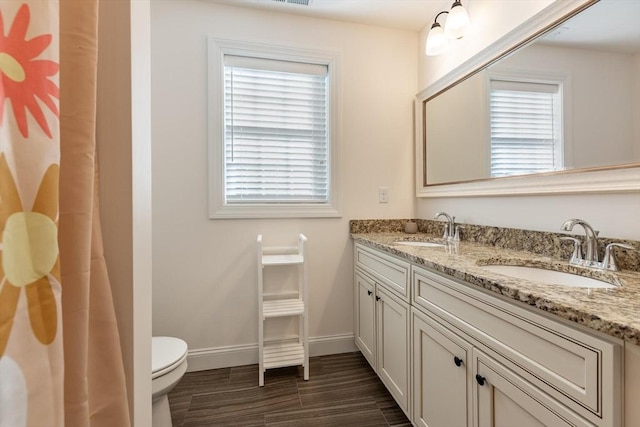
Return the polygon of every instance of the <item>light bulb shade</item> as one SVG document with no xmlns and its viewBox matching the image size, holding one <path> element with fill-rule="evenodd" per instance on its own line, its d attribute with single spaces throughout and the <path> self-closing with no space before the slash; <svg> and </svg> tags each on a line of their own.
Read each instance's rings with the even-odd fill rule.
<svg viewBox="0 0 640 427">
<path fill-rule="evenodd" d="M 442 27 L 438 24 L 434 23 L 432 27 L 427 36 L 425 53 L 429 56 L 433 56 L 438 55 L 443 53 L 447 50 L 448 46 L 448 40 Z"/>
<path fill-rule="evenodd" d="M 469 17 L 465 9 L 459 1 L 456 1 L 449 12 L 445 25 L 445 32 L 447 36 L 452 39 L 460 39 L 465 35 L 470 23 Z"/>
</svg>

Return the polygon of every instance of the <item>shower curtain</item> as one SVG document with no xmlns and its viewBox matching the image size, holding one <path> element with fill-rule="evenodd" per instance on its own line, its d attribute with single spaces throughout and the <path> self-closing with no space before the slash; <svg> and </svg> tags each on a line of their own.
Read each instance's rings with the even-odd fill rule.
<svg viewBox="0 0 640 427">
<path fill-rule="evenodd" d="M 96 146 L 95 137 L 98 4 L 97 0 L 0 0 L 0 427 L 45 426 L 130 426 L 123 365 L 109 281 L 102 249 L 97 193 Z"/>
</svg>

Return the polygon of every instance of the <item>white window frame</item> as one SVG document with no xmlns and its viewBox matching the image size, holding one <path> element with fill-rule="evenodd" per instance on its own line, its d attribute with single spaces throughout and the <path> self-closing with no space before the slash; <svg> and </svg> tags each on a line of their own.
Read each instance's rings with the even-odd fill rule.
<svg viewBox="0 0 640 427">
<path fill-rule="evenodd" d="M 560 151 L 562 167 L 555 170 L 563 170 L 569 168 L 573 165 L 572 113 L 572 90 L 571 77 L 570 73 L 553 72 L 545 71 L 512 69 L 503 67 L 497 67 L 486 70 L 484 87 L 485 109 L 484 108 L 485 116 L 484 123 L 487 123 L 485 134 L 486 153 L 485 164 L 487 168 L 487 174 L 491 176 L 491 128 L 490 124 L 491 80 L 503 80 L 521 82 L 553 84 L 558 85 L 561 98 L 561 129 L 562 135 L 561 142 L 562 146 L 556 148 Z M 527 176 L 526 175 L 508 175 L 513 177 L 522 176 Z"/>
<path fill-rule="evenodd" d="M 209 194 L 209 219 L 259 218 L 296 218 L 341 217 L 342 196 L 341 191 L 341 118 L 340 76 L 340 58 L 339 53 L 220 39 L 209 37 L 208 42 L 208 96 Z M 227 204 L 225 200 L 224 167 L 224 55 L 245 56 L 268 59 L 324 65 L 328 70 L 328 152 L 329 197 L 327 203 L 295 203 L 279 204 L 271 203 Z"/>
</svg>

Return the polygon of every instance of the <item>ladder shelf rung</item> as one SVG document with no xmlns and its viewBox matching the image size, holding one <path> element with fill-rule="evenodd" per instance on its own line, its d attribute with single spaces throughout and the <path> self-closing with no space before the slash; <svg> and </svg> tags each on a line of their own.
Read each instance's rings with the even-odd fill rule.
<svg viewBox="0 0 640 427">
<path fill-rule="evenodd" d="M 268 246 L 262 248 L 262 252 L 264 255 L 285 254 L 299 254 L 299 247 L 295 246 Z"/>
<path fill-rule="evenodd" d="M 294 366 L 304 364 L 304 345 L 297 343 L 279 343 L 275 344 L 265 344 L 264 349 L 264 368 L 266 369 L 289 366 Z"/>
<path fill-rule="evenodd" d="M 271 265 L 293 265 L 302 264 L 304 261 L 303 256 L 299 254 L 276 254 L 272 255 L 262 255 L 262 264 L 266 266 Z"/>
<path fill-rule="evenodd" d="M 263 318 L 290 316 L 304 314 L 305 307 L 303 301 L 296 299 L 286 299 L 282 300 L 273 300 L 263 301 Z"/>
</svg>

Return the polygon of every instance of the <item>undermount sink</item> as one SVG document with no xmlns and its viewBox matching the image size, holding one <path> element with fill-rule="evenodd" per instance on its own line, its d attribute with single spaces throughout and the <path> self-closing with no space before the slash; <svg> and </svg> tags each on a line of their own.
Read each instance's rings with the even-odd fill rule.
<svg viewBox="0 0 640 427">
<path fill-rule="evenodd" d="M 403 245 L 419 247 L 444 247 L 445 245 L 441 243 L 432 242 L 416 241 L 394 241 L 393 244 L 398 245 Z"/>
<path fill-rule="evenodd" d="M 582 276 L 574 274 L 541 268 L 509 265 L 488 265 L 481 268 L 489 271 L 513 277 L 542 283 L 552 285 L 583 288 L 615 288 L 616 285 L 597 279 Z"/>
</svg>

